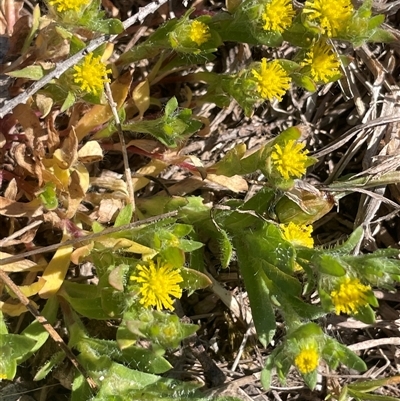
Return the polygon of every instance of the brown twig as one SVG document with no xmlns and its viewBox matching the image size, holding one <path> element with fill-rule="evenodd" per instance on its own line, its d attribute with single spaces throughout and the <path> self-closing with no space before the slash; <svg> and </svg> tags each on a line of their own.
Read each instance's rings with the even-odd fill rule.
<svg viewBox="0 0 400 401">
<path fill-rule="evenodd" d="M 50 252 L 57 250 L 61 246 L 73 245 L 87 241 L 90 241 L 101 237 L 105 235 L 112 234 L 118 232 L 135 228 L 141 225 L 148 224 L 165 218 L 174 217 L 178 215 L 178 211 L 173 211 L 167 213 L 131 223 L 117 227 L 113 227 L 109 228 L 97 233 L 91 234 L 86 236 L 73 239 L 60 243 L 36 249 L 6 258 L 0 260 L 0 266 L 8 264 L 25 258 L 31 256 L 38 254 Z"/>
<path fill-rule="evenodd" d="M 134 215 L 136 215 L 135 208 L 135 200 L 134 191 L 132 183 L 132 177 L 127 151 L 126 145 L 121 124 L 111 90 L 109 83 L 105 81 L 105 91 L 115 122 L 121 146 L 121 150 L 123 158 L 124 168 L 124 173 L 126 181 L 130 203 L 132 204 L 134 212 L 133 217 L 135 221 Z"/>
</svg>

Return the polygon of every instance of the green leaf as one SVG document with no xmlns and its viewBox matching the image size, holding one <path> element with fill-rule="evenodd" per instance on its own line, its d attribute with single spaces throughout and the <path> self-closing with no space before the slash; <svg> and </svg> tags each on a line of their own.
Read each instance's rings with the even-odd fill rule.
<svg viewBox="0 0 400 401">
<path fill-rule="evenodd" d="M 370 305 L 366 305 L 368 306 L 361 307 L 357 310 L 357 314 L 354 314 L 353 317 L 362 322 L 366 324 L 374 324 L 375 322 L 375 314 Z"/>
<path fill-rule="evenodd" d="M 166 117 L 170 117 L 175 111 L 178 107 L 178 102 L 176 98 L 177 97 L 172 97 L 167 103 L 165 107 L 165 115 Z"/>
<path fill-rule="evenodd" d="M 57 208 L 58 206 L 58 201 L 55 188 L 55 184 L 50 182 L 46 184 L 45 185 L 43 192 L 41 192 L 39 196 L 42 202 L 44 207 L 48 210 L 53 210 Z"/>
<path fill-rule="evenodd" d="M 238 260 L 240 268 L 248 294 L 253 315 L 254 322 L 257 332 L 259 340 L 264 347 L 267 347 L 274 335 L 276 327 L 274 311 L 273 311 L 270 300 L 270 292 L 267 284 L 268 280 L 264 273 L 260 259 L 252 259 L 248 247 L 239 240 L 234 240 L 234 244 L 237 251 Z"/>
<path fill-rule="evenodd" d="M 221 267 L 224 269 L 228 268 L 232 259 L 233 255 L 233 249 L 232 240 L 229 236 L 227 232 L 225 230 L 219 229 L 220 239 L 219 237 L 220 257 Z"/>
<path fill-rule="evenodd" d="M 71 401 L 75 401 L 92 400 L 93 395 L 94 395 L 85 378 L 79 373 L 78 372 L 72 384 L 72 390 Z"/>
<path fill-rule="evenodd" d="M 349 253 L 358 245 L 362 238 L 364 234 L 364 230 L 363 230 L 362 226 L 358 226 L 353 232 L 350 236 L 345 242 L 344 244 L 335 247 L 332 251 L 332 252 L 342 254 L 347 254 Z"/>
<path fill-rule="evenodd" d="M 29 352 L 17 359 L 19 364 L 26 360 L 42 347 L 49 337 L 49 333 L 44 329 L 43 325 L 36 320 L 35 320 L 22 331 L 21 335 L 27 338 L 35 341 L 35 345 L 31 348 Z M 49 324 L 54 324 L 56 320 L 59 307 L 59 303 L 57 297 L 55 296 L 48 299 L 41 313 L 43 317 L 45 317 Z"/>
<path fill-rule="evenodd" d="M 74 93 L 72 91 L 68 91 L 67 95 L 62 105 L 60 110 L 61 112 L 65 112 L 67 110 L 76 102 L 76 98 Z"/>
<path fill-rule="evenodd" d="M 368 369 L 365 362 L 346 346 L 339 343 L 335 340 L 331 338 L 327 337 L 325 345 L 322 352 L 322 356 L 331 368 L 335 369 L 337 366 L 339 361 L 351 369 L 353 369 L 362 372 Z"/>
<path fill-rule="evenodd" d="M 317 265 L 319 272 L 325 274 L 338 277 L 344 276 L 346 273 L 346 269 L 342 266 L 343 263 L 340 258 L 334 255 L 326 254 L 320 254 L 315 257 L 311 260 Z"/>
<path fill-rule="evenodd" d="M 191 240 L 183 239 L 182 238 L 179 242 L 179 247 L 182 251 L 187 252 L 192 252 L 205 246 L 204 245 L 204 244 L 200 242 Z"/>
<path fill-rule="evenodd" d="M 390 385 L 391 383 L 392 378 L 387 378 L 361 381 L 349 384 L 347 389 L 355 390 L 361 392 L 369 392 L 374 391 L 380 388 L 381 387 Z"/>
<path fill-rule="evenodd" d="M 111 341 L 96 339 L 87 337 L 82 339 L 77 346 L 82 352 L 86 352 L 85 349 L 86 346 L 99 355 L 106 355 L 115 361 L 127 364 L 134 369 L 137 369 L 141 371 L 158 374 L 163 373 L 171 369 L 172 367 L 168 361 L 162 356 L 163 352 L 158 351 L 158 353 L 150 349 L 134 346 L 126 348 L 121 351 L 118 347 L 116 341 Z"/>
<path fill-rule="evenodd" d="M 313 41 L 316 37 L 315 33 L 310 30 L 305 26 L 298 20 L 297 20 L 287 29 L 282 33 L 283 39 L 287 41 L 293 45 L 300 47 L 310 47 Z"/>
<path fill-rule="evenodd" d="M 394 35 L 384 29 L 376 28 L 373 33 L 369 38 L 368 41 L 371 42 L 376 42 L 391 43 L 396 41 L 396 39 Z"/>
<path fill-rule="evenodd" d="M 315 82 L 308 76 L 304 74 L 298 73 L 293 73 L 291 76 L 294 83 L 298 86 L 303 88 L 312 93 L 316 91 L 317 90 L 317 86 Z"/>
<path fill-rule="evenodd" d="M 370 394 L 366 394 L 358 391 L 352 390 L 349 387 L 348 391 L 348 395 L 353 396 L 351 397 L 356 397 L 357 400 L 376 401 L 398 401 L 398 397 L 393 397 L 384 395 Z"/>
<path fill-rule="evenodd" d="M 39 65 L 31 65 L 33 66 L 29 66 L 17 71 L 8 72 L 7 75 L 9 75 L 16 78 L 23 78 L 35 80 L 35 81 L 40 79 L 44 77 L 45 75 L 45 70 Z"/>
<path fill-rule="evenodd" d="M 265 362 L 265 365 L 261 373 L 260 381 L 264 389 L 267 391 L 270 389 L 272 373 L 272 371 L 276 365 L 279 366 L 282 358 L 282 354 L 286 353 L 285 352 L 284 347 L 284 345 L 277 346 L 267 358 Z"/>
<path fill-rule="evenodd" d="M 204 274 L 196 270 L 191 269 L 187 268 L 182 268 L 180 273 L 183 278 L 182 287 L 188 290 L 189 294 L 190 294 L 197 290 L 206 288 L 212 284 L 211 280 Z"/>
<path fill-rule="evenodd" d="M 383 23 L 385 19 L 385 15 L 381 14 L 377 15 L 375 15 L 375 16 L 369 19 L 368 26 L 368 30 L 372 30 L 376 28 Z"/>
<path fill-rule="evenodd" d="M 130 223 L 133 215 L 133 205 L 129 203 L 120 211 L 115 221 L 114 226 L 115 227 L 117 227 L 128 224 Z"/>
<path fill-rule="evenodd" d="M 314 390 L 315 387 L 317 383 L 318 378 L 317 375 L 317 369 L 314 370 L 314 371 L 307 374 L 303 374 L 302 377 L 303 377 L 304 381 L 309 388 L 310 390 Z"/>
<path fill-rule="evenodd" d="M 46 361 L 44 365 L 38 370 L 33 379 L 33 381 L 37 381 L 42 380 L 50 373 L 53 368 L 61 363 L 66 357 L 65 353 L 63 351 L 59 351 L 52 355 L 48 361 Z"/>
<path fill-rule="evenodd" d="M 294 339 L 298 342 L 300 342 L 306 338 L 310 338 L 314 337 L 315 338 L 323 336 L 323 332 L 320 326 L 319 327 L 316 323 L 310 322 L 305 324 L 304 324 L 288 335 L 288 339 Z"/>
<path fill-rule="evenodd" d="M 110 316 L 103 310 L 103 300 L 100 292 L 97 286 L 91 285 L 81 284 L 65 281 L 64 282 L 59 294 L 68 301 L 74 310 L 86 317 L 101 320 L 110 319 Z"/>
</svg>

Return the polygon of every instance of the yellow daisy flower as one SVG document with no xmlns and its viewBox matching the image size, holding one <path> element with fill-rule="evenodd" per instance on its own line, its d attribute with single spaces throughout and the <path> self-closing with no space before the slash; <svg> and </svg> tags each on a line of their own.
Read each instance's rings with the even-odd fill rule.
<svg viewBox="0 0 400 401">
<path fill-rule="evenodd" d="M 154 262 L 155 261 L 150 260 L 148 266 L 140 265 L 136 265 L 137 275 L 130 275 L 130 280 L 138 283 L 140 296 L 139 303 L 146 307 L 156 307 L 157 310 L 168 309 L 172 311 L 174 308 L 172 304 L 173 301 L 171 297 L 180 298 L 182 295 L 182 290 L 178 283 L 182 282 L 183 278 L 180 274 L 179 269 L 174 268 L 170 263 L 162 263 L 161 259 L 157 259 L 157 267 Z"/>
<path fill-rule="evenodd" d="M 371 290 L 371 286 L 364 285 L 356 278 L 345 277 L 339 284 L 336 290 L 332 291 L 330 295 L 333 303 L 335 307 L 335 312 L 338 316 L 342 312 L 350 315 L 357 314 L 360 307 L 366 306 L 369 304 L 368 299 L 368 294 Z"/>
<path fill-rule="evenodd" d="M 290 222 L 288 225 L 282 224 L 280 226 L 282 233 L 282 237 L 286 240 L 294 245 L 302 246 L 310 248 L 313 248 L 314 244 L 313 238 L 311 236 L 313 229 L 312 225 L 306 225 L 304 224 L 300 225 Z"/>
<path fill-rule="evenodd" d="M 273 167 L 283 178 L 287 180 L 300 177 L 306 173 L 306 163 L 308 159 L 307 155 L 308 151 L 304 149 L 305 145 L 301 143 L 298 143 L 294 140 L 288 140 L 283 147 L 279 144 L 274 145 L 271 155 L 271 159 Z"/>
<path fill-rule="evenodd" d="M 49 0 L 48 2 L 50 6 L 54 7 L 57 11 L 57 12 L 74 11 L 78 12 L 79 11 L 84 7 L 85 7 L 92 1 L 90 0 Z"/>
<path fill-rule="evenodd" d="M 267 31 L 276 31 L 281 33 L 292 24 L 292 22 L 295 12 L 292 6 L 291 0 L 272 0 L 265 5 L 265 11 L 262 15 L 262 19 L 264 24 L 263 29 Z"/>
<path fill-rule="evenodd" d="M 344 31 L 353 15 L 354 9 L 351 0 L 307 0 L 304 7 L 303 12 L 310 21 L 314 21 L 319 24 L 323 33 L 330 37 L 336 37 L 340 32 Z"/>
<path fill-rule="evenodd" d="M 101 60 L 101 56 L 94 57 L 93 53 L 89 53 L 84 59 L 81 64 L 73 67 L 76 72 L 73 75 L 74 81 L 84 92 L 91 93 L 97 95 L 103 91 L 104 83 L 109 82 L 111 81 L 106 77 L 108 73 L 111 73 L 111 70 L 106 68 L 105 64 Z"/>
<path fill-rule="evenodd" d="M 265 57 L 261 61 L 260 70 L 252 69 L 251 72 L 256 80 L 257 82 L 257 91 L 261 98 L 271 100 L 275 98 L 281 101 L 283 96 L 290 87 L 291 79 L 287 73 L 282 67 L 277 60 L 268 63 Z"/>
<path fill-rule="evenodd" d="M 208 41 L 211 37 L 210 30 L 208 26 L 202 22 L 195 20 L 191 23 L 189 35 L 189 38 L 199 46 Z"/>
<path fill-rule="evenodd" d="M 318 367 L 319 363 L 319 353 L 316 344 L 311 343 L 304 346 L 296 356 L 294 361 L 295 365 L 299 371 L 303 374 L 307 374 L 312 372 Z"/>
<path fill-rule="evenodd" d="M 323 41 L 319 41 L 313 45 L 313 46 L 307 54 L 307 58 L 302 62 L 301 66 L 310 66 L 311 70 L 311 77 L 317 82 L 327 83 L 331 78 L 340 74 L 340 62 L 338 58 L 331 48 L 327 43 Z"/>
</svg>

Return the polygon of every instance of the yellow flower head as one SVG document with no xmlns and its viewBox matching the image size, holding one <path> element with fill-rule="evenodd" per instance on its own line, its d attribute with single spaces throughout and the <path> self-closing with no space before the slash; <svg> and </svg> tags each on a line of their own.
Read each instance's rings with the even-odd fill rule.
<svg viewBox="0 0 400 401">
<path fill-rule="evenodd" d="M 311 21 L 315 20 L 321 28 L 323 33 L 330 37 L 336 37 L 341 32 L 345 30 L 352 17 L 354 10 L 351 0 L 307 0 L 303 9 L 303 13 L 307 15 L 307 18 Z"/>
<path fill-rule="evenodd" d="M 307 374 L 312 372 L 318 367 L 319 363 L 319 353 L 316 344 L 312 343 L 302 347 L 300 351 L 295 358 L 294 362 L 298 370 L 303 374 Z"/>
<path fill-rule="evenodd" d="M 371 287 L 366 285 L 361 284 L 360 280 L 356 278 L 345 277 L 345 278 L 341 280 L 337 289 L 331 292 L 331 298 L 333 303 L 335 307 L 335 313 L 339 315 L 341 312 L 352 315 L 353 314 L 357 314 L 359 308 L 368 305 L 368 293 L 371 289 Z"/>
<path fill-rule="evenodd" d="M 189 38 L 199 46 L 206 42 L 210 39 L 211 36 L 209 27 L 207 25 L 200 21 L 194 20 L 191 24 L 190 28 L 189 37 Z"/>
<path fill-rule="evenodd" d="M 303 149 L 305 145 L 301 143 L 298 143 L 294 140 L 288 140 L 283 147 L 278 144 L 273 145 L 273 150 L 271 154 L 271 159 L 274 169 L 286 180 L 294 178 L 298 178 L 305 174 L 307 165 L 308 158 L 307 155 L 308 151 Z"/>
<path fill-rule="evenodd" d="M 7 375 L 4 373 L 0 373 L 0 381 L 4 380 L 2 379 L 7 379 Z"/>
<path fill-rule="evenodd" d="M 263 29 L 267 31 L 276 31 L 281 33 L 292 24 L 292 22 L 295 12 L 292 6 L 292 2 L 289 0 L 272 0 L 265 5 L 265 11 L 262 15 L 262 19 L 264 23 Z"/>
<path fill-rule="evenodd" d="M 130 276 L 130 280 L 139 283 L 139 291 L 141 298 L 139 302 L 146 307 L 151 307 L 155 306 L 157 310 L 168 309 L 172 311 L 174 308 L 172 304 L 173 301 L 171 297 L 180 298 L 182 295 L 182 290 L 178 284 L 183 281 L 183 279 L 180 274 L 179 269 L 174 268 L 170 263 L 162 263 L 160 259 L 157 259 L 157 267 L 151 259 L 149 262 L 149 266 L 136 265 L 137 275 Z"/>
<path fill-rule="evenodd" d="M 312 225 L 304 225 L 306 224 L 299 225 L 291 222 L 287 225 L 281 224 L 280 226 L 282 233 L 283 238 L 294 245 L 302 246 L 310 248 L 313 248 L 314 242 L 311 236 L 313 229 Z"/>
<path fill-rule="evenodd" d="M 327 83 L 333 77 L 340 74 L 340 62 L 338 58 L 331 48 L 327 43 L 323 41 L 319 41 L 313 45 L 313 46 L 307 54 L 307 58 L 302 62 L 301 66 L 310 66 L 311 70 L 311 76 L 316 82 L 320 82 Z"/>
<path fill-rule="evenodd" d="M 260 72 L 254 69 L 250 70 L 257 82 L 257 91 L 262 98 L 265 99 L 271 100 L 275 98 L 281 101 L 283 96 L 290 87 L 291 78 L 289 76 L 279 63 L 279 62 L 275 60 L 271 62 L 267 63 L 266 57 L 261 60 Z"/>
<path fill-rule="evenodd" d="M 94 57 L 93 53 L 89 53 L 84 59 L 82 64 L 72 67 L 76 71 L 73 75 L 75 83 L 81 87 L 82 91 L 90 93 L 97 95 L 102 92 L 105 82 L 110 82 L 110 80 L 105 76 L 112 71 L 106 68 L 105 64 L 101 60 L 101 56 Z"/>
<path fill-rule="evenodd" d="M 80 12 L 82 8 L 87 6 L 91 1 L 92 0 L 49 0 L 48 2 L 50 6 L 54 7 L 57 11 L 58 12 L 73 11 Z"/>
</svg>

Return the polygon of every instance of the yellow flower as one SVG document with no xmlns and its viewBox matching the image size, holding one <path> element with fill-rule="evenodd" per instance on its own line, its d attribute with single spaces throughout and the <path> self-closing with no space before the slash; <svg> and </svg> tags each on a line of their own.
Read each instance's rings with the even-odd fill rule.
<svg viewBox="0 0 400 401">
<path fill-rule="evenodd" d="M 265 6 L 265 11 L 262 15 L 262 19 L 264 23 L 263 29 L 269 31 L 276 31 L 281 33 L 292 24 L 292 22 L 295 12 L 293 8 L 290 0 L 272 0 L 267 4 Z"/>
<path fill-rule="evenodd" d="M 301 65 L 304 66 L 311 66 L 311 75 L 313 79 L 317 82 L 321 82 L 326 83 L 333 77 L 340 73 L 340 62 L 338 58 L 331 48 L 325 41 L 316 42 L 307 54 L 307 57 Z"/>
<path fill-rule="evenodd" d="M 93 53 L 89 53 L 84 59 L 82 64 L 72 67 L 76 71 L 73 75 L 75 83 L 81 87 L 82 91 L 90 93 L 97 95 L 102 92 L 105 82 L 110 82 L 110 80 L 105 76 L 112 71 L 106 68 L 105 64 L 101 60 L 101 56 L 94 57 Z"/>
<path fill-rule="evenodd" d="M 318 367 L 319 363 L 319 353 L 315 344 L 308 344 L 302 348 L 295 358 L 294 362 L 299 371 L 303 374 L 307 374 L 312 372 Z"/>
<path fill-rule="evenodd" d="M 0 381 L 7 379 L 7 375 L 4 373 L 0 373 Z"/>
<path fill-rule="evenodd" d="M 48 3 L 57 10 L 57 12 L 71 11 L 76 11 L 76 12 L 80 11 L 83 7 L 87 6 L 91 1 L 92 0 L 49 0 Z"/>
<path fill-rule="evenodd" d="M 173 301 L 171 297 L 180 298 L 182 295 L 182 290 L 178 284 L 183 281 L 183 279 L 180 274 L 179 269 L 174 268 L 170 263 L 162 263 L 160 259 L 157 259 L 157 267 L 151 259 L 149 262 L 149 266 L 136 265 L 137 275 L 130 276 L 130 280 L 139 283 L 139 292 L 141 296 L 140 303 L 146 307 L 150 307 L 155 306 L 157 310 L 168 309 L 172 311 L 174 308 L 172 304 Z"/>
<path fill-rule="evenodd" d="M 274 168 L 284 179 L 288 180 L 292 178 L 298 178 L 305 174 L 306 170 L 306 163 L 308 159 L 307 155 L 308 151 L 303 149 L 305 145 L 300 143 L 298 143 L 294 140 L 290 140 L 285 143 L 284 147 L 278 144 L 273 146 L 273 150 L 271 154 L 271 160 Z"/>
<path fill-rule="evenodd" d="M 251 70 L 251 71 L 257 82 L 257 91 L 262 98 L 270 100 L 277 98 L 280 102 L 282 99 L 282 97 L 290 87 L 291 78 L 289 76 L 279 63 L 279 62 L 275 60 L 271 62 L 267 63 L 266 57 L 261 60 L 260 72 L 254 69 Z"/>
<path fill-rule="evenodd" d="M 282 233 L 283 238 L 294 245 L 302 246 L 310 248 L 313 248 L 314 242 L 311 236 L 313 229 L 312 225 L 304 225 L 306 224 L 299 225 L 291 222 L 287 225 L 281 224 L 280 226 Z"/>
<path fill-rule="evenodd" d="M 210 31 L 208 26 L 202 22 L 195 20 L 191 23 L 189 35 L 189 38 L 199 46 L 206 42 L 210 39 L 211 36 Z"/>
<path fill-rule="evenodd" d="M 315 20 L 322 29 L 322 33 L 326 34 L 330 37 L 335 37 L 340 32 L 345 30 L 352 17 L 354 10 L 351 0 L 307 0 L 303 9 L 303 13 L 307 15 L 307 18 L 311 21 Z"/>
<path fill-rule="evenodd" d="M 345 277 L 341 282 L 336 290 L 332 291 L 330 295 L 333 303 L 335 307 L 335 313 L 339 315 L 342 312 L 348 314 L 357 314 L 359 308 L 368 305 L 368 294 L 371 290 L 371 287 L 366 285 L 361 284 L 360 280 L 356 278 Z"/>
</svg>

